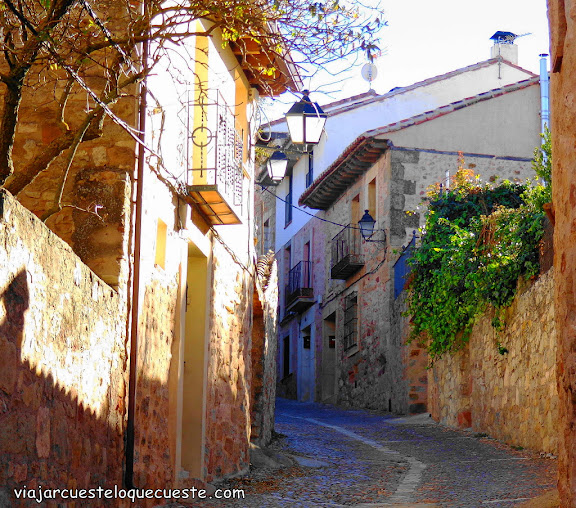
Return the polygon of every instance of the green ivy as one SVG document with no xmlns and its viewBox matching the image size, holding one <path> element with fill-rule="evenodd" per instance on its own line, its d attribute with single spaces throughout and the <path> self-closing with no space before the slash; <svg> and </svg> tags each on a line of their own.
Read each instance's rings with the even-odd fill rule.
<svg viewBox="0 0 576 508">
<path fill-rule="evenodd" d="M 427 337 L 428 350 L 432 361 L 446 353 L 457 350 L 467 342 L 476 317 L 492 304 L 498 311 L 509 305 L 513 301 L 520 276 L 529 279 L 539 273 L 538 246 L 543 233 L 543 213 L 541 207 L 544 186 L 537 182 L 521 185 L 505 181 L 499 184 L 482 184 L 466 170 L 460 169 L 454 180 L 456 184 L 448 192 L 432 191 L 421 243 L 411 259 L 412 275 L 409 290 L 407 315 L 412 317 L 412 338 Z M 497 318 L 493 323 L 496 328 L 502 328 L 501 312 L 497 312 Z"/>
</svg>

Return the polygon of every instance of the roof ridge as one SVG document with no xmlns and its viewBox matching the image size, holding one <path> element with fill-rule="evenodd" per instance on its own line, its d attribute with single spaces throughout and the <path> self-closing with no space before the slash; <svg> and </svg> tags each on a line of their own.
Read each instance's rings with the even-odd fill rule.
<svg viewBox="0 0 576 508">
<path fill-rule="evenodd" d="M 445 80 L 460 74 L 474 70 L 486 67 L 498 62 L 502 62 L 512 67 L 522 71 L 533 77 L 538 77 L 534 73 L 515 64 L 501 57 L 497 57 L 479 62 L 422 80 L 403 87 L 397 87 L 386 93 L 377 95 L 370 100 L 362 102 L 362 105 L 387 99 L 394 96 L 402 94 L 433 83 Z M 326 111 L 329 116 L 345 111 L 345 106 L 340 110 Z M 322 106 L 324 110 L 329 109 L 331 105 L 327 104 Z"/>
<path fill-rule="evenodd" d="M 508 93 L 520 90 L 539 83 L 539 75 L 534 77 L 491 90 L 441 106 L 432 110 L 374 129 L 368 130 L 361 134 L 351 143 L 346 148 L 314 181 L 304 192 L 299 199 L 299 204 L 303 204 L 313 194 L 318 191 L 318 188 L 321 182 L 337 171 L 340 166 L 348 159 L 353 156 L 356 151 L 365 144 L 372 142 L 380 135 L 393 132 L 444 116 L 453 112 L 483 101 L 499 97 Z"/>
<path fill-rule="evenodd" d="M 449 103 L 434 109 L 386 125 L 378 128 L 366 131 L 361 135 L 364 137 L 370 137 L 385 133 L 397 131 L 408 126 L 419 124 L 429 120 L 443 116 L 452 112 L 474 104 L 520 90 L 539 83 L 539 77 L 537 76 L 531 78 L 486 91 L 473 96 Z M 417 120 L 422 119 L 422 121 Z"/>
<path fill-rule="evenodd" d="M 373 90 L 329 103 L 321 106 L 329 116 L 345 112 L 354 105 L 345 103 L 364 99 L 368 99 L 362 101 L 361 105 L 369 104 L 374 102 L 378 102 L 394 96 L 399 95 L 430 84 L 441 81 L 466 72 L 486 67 L 498 62 L 504 63 L 518 70 L 525 72 L 533 78 L 537 77 L 538 75 L 529 70 L 519 66 L 501 57 L 497 57 L 482 61 L 441 74 L 424 79 L 403 87 L 397 87 L 383 94 L 378 94 Z M 269 122 L 270 125 L 276 125 L 285 121 L 284 117 Z M 341 104 L 344 106 L 331 111 L 329 109 Z"/>
</svg>

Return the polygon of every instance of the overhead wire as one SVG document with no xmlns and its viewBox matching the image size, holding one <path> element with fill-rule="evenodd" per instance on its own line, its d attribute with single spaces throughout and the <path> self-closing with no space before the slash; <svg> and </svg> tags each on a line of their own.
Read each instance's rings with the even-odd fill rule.
<svg viewBox="0 0 576 508">
<path fill-rule="evenodd" d="M 309 216 L 318 220 L 338 226 L 344 228 L 346 228 L 360 230 L 362 229 L 359 227 L 353 226 L 349 224 L 345 225 L 320 217 L 301 208 L 287 201 L 281 197 L 269 190 L 267 186 L 258 182 L 256 182 L 263 190 L 269 193 L 279 200 L 286 204 L 288 204 L 293 208 Z M 381 229 L 376 231 L 386 231 Z"/>
</svg>

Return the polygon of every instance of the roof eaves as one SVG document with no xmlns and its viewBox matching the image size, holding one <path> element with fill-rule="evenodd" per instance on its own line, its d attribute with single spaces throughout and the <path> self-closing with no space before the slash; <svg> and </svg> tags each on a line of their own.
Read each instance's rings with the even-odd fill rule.
<svg viewBox="0 0 576 508">
<path fill-rule="evenodd" d="M 388 141 L 362 135 L 355 140 L 312 184 L 300 197 L 299 204 L 316 209 L 326 209 L 365 171 L 371 167 L 380 157 L 388 147 Z"/>
</svg>

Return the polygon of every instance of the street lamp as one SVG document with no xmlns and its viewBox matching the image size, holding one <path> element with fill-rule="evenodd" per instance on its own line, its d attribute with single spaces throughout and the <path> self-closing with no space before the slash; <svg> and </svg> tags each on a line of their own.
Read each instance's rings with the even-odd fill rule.
<svg viewBox="0 0 576 508">
<path fill-rule="evenodd" d="M 327 114 L 323 112 L 320 106 L 316 103 L 311 102 L 308 90 L 304 90 L 302 99 L 291 107 L 285 116 L 290 134 L 291 139 L 293 144 L 313 145 L 318 144 L 327 118 Z"/>
<path fill-rule="evenodd" d="M 387 239 L 381 240 L 370 240 L 373 235 L 376 221 L 370 214 L 368 210 L 366 210 L 363 216 L 358 223 L 362 237 L 366 242 L 385 243 Z"/>
<path fill-rule="evenodd" d="M 282 152 L 274 152 L 268 160 L 267 164 L 267 168 L 269 176 L 274 182 L 280 182 L 285 176 L 288 164 L 288 157 Z"/>
<path fill-rule="evenodd" d="M 364 240 L 370 239 L 373 234 L 375 225 L 375 221 L 371 215 L 370 215 L 368 210 L 366 210 L 363 216 L 358 223 L 360 230 L 362 236 Z"/>
</svg>

